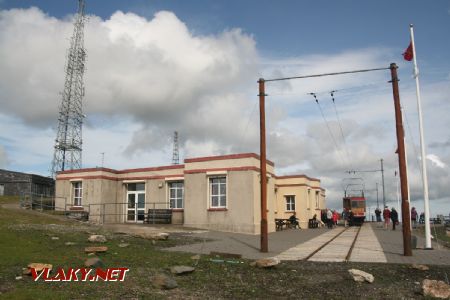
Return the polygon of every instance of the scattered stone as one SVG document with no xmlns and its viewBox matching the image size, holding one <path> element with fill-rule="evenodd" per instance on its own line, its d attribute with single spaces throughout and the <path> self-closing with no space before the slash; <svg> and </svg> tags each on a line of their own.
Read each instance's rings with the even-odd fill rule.
<svg viewBox="0 0 450 300">
<path fill-rule="evenodd" d="M 270 258 L 266 258 L 260 259 L 255 261 L 257 267 L 264 268 L 274 267 L 280 263 L 280 261 L 278 258 L 274 257 L 268 257 Z"/>
<path fill-rule="evenodd" d="M 16 276 L 15 279 L 17 280 L 21 280 L 22 278 L 22 276 L 18 275 L 20 276 Z"/>
<path fill-rule="evenodd" d="M 104 246 L 98 246 L 96 247 L 86 247 L 85 250 L 86 253 L 90 253 L 105 252 L 108 250 L 108 247 Z"/>
<path fill-rule="evenodd" d="M 27 265 L 29 269 L 33 269 L 33 268 L 38 272 L 42 271 L 43 269 L 47 269 L 52 270 L 52 266 L 53 267 L 51 264 L 39 263 L 31 263 Z"/>
<path fill-rule="evenodd" d="M 90 242 L 105 243 L 107 240 L 105 236 L 101 235 L 94 235 L 96 234 L 92 235 L 88 238 L 89 243 Z"/>
<path fill-rule="evenodd" d="M 123 248 L 127 247 L 130 245 L 127 243 L 120 243 L 118 246 L 118 247 Z"/>
<path fill-rule="evenodd" d="M 152 245 L 155 245 L 156 243 L 156 241 L 155 240 L 151 240 Z"/>
<path fill-rule="evenodd" d="M 179 275 L 191 273 L 195 271 L 195 269 L 194 267 L 186 266 L 180 265 L 182 266 L 174 266 L 170 268 L 171 273 L 177 275 Z"/>
<path fill-rule="evenodd" d="M 429 267 L 425 265 L 419 264 L 413 264 L 411 267 L 418 270 L 425 271 L 429 270 Z"/>
<path fill-rule="evenodd" d="M 362 282 L 366 281 L 370 283 L 373 283 L 374 279 L 374 277 L 373 275 L 363 271 L 356 269 L 349 269 L 348 271 L 352 276 L 354 281 L 358 282 Z"/>
<path fill-rule="evenodd" d="M 423 295 L 426 296 L 430 296 L 436 298 L 445 299 L 450 298 L 450 286 L 444 282 L 442 281 L 425 279 L 422 283 L 422 287 Z"/>
<path fill-rule="evenodd" d="M 190 258 L 193 260 L 200 260 L 201 256 L 198 254 L 193 256 Z"/>
<path fill-rule="evenodd" d="M 31 275 L 31 269 L 29 268 L 22 268 L 22 275 Z"/>
<path fill-rule="evenodd" d="M 88 258 L 85 262 L 85 266 L 87 267 L 91 267 L 96 268 L 103 267 L 104 265 L 100 258 L 96 257 L 90 257 L 92 258 Z"/>
<path fill-rule="evenodd" d="M 89 255 L 87 256 L 94 256 L 96 254 L 92 252 L 87 254 Z"/>
<path fill-rule="evenodd" d="M 252 261 L 249 265 L 252 267 L 255 267 L 256 265 L 256 261 L 255 261 L 253 263 Z"/>
<path fill-rule="evenodd" d="M 59 237 L 54 236 L 50 238 L 53 240 L 59 240 Z"/>
<path fill-rule="evenodd" d="M 77 244 L 73 242 L 66 242 L 65 245 L 67 246 L 71 246 Z"/>
<path fill-rule="evenodd" d="M 139 235 L 139 236 L 146 239 L 155 240 L 166 240 L 169 238 L 169 234 L 168 233 L 160 232 L 159 233 L 153 232 L 148 232 L 140 234 Z"/>
<path fill-rule="evenodd" d="M 163 289 L 173 289 L 178 287 L 178 285 L 176 281 L 172 278 L 168 276 L 163 274 L 161 274 L 153 276 L 151 280 L 153 285 L 158 288 Z"/>
</svg>

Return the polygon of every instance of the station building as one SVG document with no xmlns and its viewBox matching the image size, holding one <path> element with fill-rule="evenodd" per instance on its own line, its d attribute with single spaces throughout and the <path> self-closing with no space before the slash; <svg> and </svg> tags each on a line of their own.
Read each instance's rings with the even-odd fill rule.
<svg viewBox="0 0 450 300">
<path fill-rule="evenodd" d="M 230 232 L 259 234 L 261 217 L 260 206 L 260 160 L 258 155 L 253 153 L 238 154 L 184 159 L 184 164 L 158 167 L 118 170 L 103 168 L 89 168 L 59 172 L 56 179 L 55 209 L 69 211 L 82 211 L 88 213 L 90 221 L 101 223 L 143 223 L 149 209 L 172 209 L 172 224 L 181 224 L 187 227 L 191 227 Z M 276 231 L 275 218 L 287 219 L 295 212 L 299 219 L 301 228 L 307 228 L 308 221 L 315 213 L 320 219 L 320 210 L 325 208 L 325 191 L 320 185 L 320 180 L 303 175 L 276 176 L 274 172 L 274 163 L 267 161 L 268 184 L 267 203 L 269 232 Z"/>
</svg>

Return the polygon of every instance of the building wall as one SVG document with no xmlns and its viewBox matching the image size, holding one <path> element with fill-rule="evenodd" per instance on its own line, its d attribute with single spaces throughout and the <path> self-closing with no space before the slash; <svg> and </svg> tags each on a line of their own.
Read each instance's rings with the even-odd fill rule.
<svg viewBox="0 0 450 300">
<path fill-rule="evenodd" d="M 118 171 L 104 168 L 86 169 L 62 172 L 58 174 L 56 187 L 57 207 L 65 207 L 62 199 L 66 198 L 69 208 L 73 203 L 73 193 L 72 182 L 83 181 L 83 198 L 82 203 L 85 210 L 90 212 L 92 221 L 99 222 L 126 222 L 127 184 L 139 182 L 145 183 L 146 206 L 145 213 L 150 208 L 169 208 L 169 182 L 174 181 L 184 181 L 184 208 L 173 210 L 172 224 L 183 224 L 187 226 L 215 230 L 256 234 L 260 234 L 261 213 L 260 204 L 260 164 L 259 157 L 255 154 L 240 154 L 236 155 L 187 159 L 184 165 L 152 168 L 132 169 Z M 297 215 L 302 223 L 302 228 L 306 228 L 307 221 L 318 211 L 324 207 L 324 192 L 320 187 L 320 181 L 303 175 L 278 177 L 274 176 L 274 164 L 268 161 L 267 168 L 268 177 L 267 208 L 268 228 L 269 232 L 275 231 L 275 218 L 289 218 L 292 212 L 286 212 L 284 196 L 288 194 L 295 195 Z M 211 208 L 209 178 L 218 176 L 226 176 L 226 208 Z M 313 191 L 319 191 L 319 207 L 316 207 Z M 308 188 L 311 196 L 308 201 Z"/>
<path fill-rule="evenodd" d="M 46 197 L 52 196 L 54 191 L 54 179 L 46 177 L 37 175 L 11 171 L 0 169 L 0 183 L 3 187 L 3 195 L 8 196 L 15 196 L 35 194 L 36 195 L 42 195 Z"/>
</svg>

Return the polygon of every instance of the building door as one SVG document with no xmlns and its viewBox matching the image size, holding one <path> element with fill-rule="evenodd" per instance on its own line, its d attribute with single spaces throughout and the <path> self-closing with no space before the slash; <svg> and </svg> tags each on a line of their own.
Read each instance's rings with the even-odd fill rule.
<svg viewBox="0 0 450 300">
<path fill-rule="evenodd" d="M 127 199 L 127 215 L 126 222 L 143 222 L 145 218 L 145 184 L 141 183 L 136 183 L 138 184 L 132 183 L 134 184 L 128 184 Z"/>
</svg>

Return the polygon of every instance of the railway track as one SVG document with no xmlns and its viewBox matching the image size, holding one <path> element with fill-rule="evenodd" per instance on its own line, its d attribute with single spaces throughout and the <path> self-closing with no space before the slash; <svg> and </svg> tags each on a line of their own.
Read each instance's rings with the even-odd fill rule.
<svg viewBox="0 0 450 300">
<path fill-rule="evenodd" d="M 309 241 L 292 248 L 278 255 L 279 259 L 284 260 L 322 261 L 325 262 L 342 262 L 349 261 L 356 243 L 361 227 L 349 227 L 338 231 L 335 229 L 332 231 L 327 232 Z"/>
</svg>

